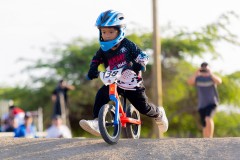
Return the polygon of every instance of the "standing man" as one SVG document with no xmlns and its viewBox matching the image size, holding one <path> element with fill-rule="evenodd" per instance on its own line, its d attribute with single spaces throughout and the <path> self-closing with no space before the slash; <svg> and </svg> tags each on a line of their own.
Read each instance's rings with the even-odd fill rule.
<svg viewBox="0 0 240 160">
<path fill-rule="evenodd" d="M 63 121 L 64 124 L 70 123 L 68 121 L 68 97 L 67 93 L 69 90 L 73 90 L 76 88 L 72 85 L 70 85 L 65 82 L 67 81 L 61 80 L 58 83 L 57 87 L 54 90 L 52 94 L 52 100 L 54 104 L 54 109 L 53 116 L 60 115 L 62 117 Z M 68 125 L 70 128 L 69 124 Z"/>
<path fill-rule="evenodd" d="M 195 85 L 197 89 L 198 97 L 198 111 L 201 119 L 201 123 L 203 127 L 203 137 L 206 138 L 212 138 L 213 136 L 214 130 L 214 126 L 213 115 L 219 102 L 219 99 L 216 87 L 217 85 L 222 83 L 222 82 L 221 78 L 211 72 L 207 62 L 203 62 L 200 67 L 195 73 L 195 74 L 188 79 L 188 84 L 191 85 Z"/>
</svg>

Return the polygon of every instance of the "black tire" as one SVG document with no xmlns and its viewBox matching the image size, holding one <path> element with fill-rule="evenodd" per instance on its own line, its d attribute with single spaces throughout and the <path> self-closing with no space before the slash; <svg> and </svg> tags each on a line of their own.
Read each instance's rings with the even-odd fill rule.
<svg viewBox="0 0 240 160">
<path fill-rule="evenodd" d="M 134 124 L 128 123 L 127 122 L 126 127 L 127 136 L 128 138 L 139 139 L 140 137 L 141 129 L 141 125 Z M 128 106 L 127 113 L 126 113 L 128 118 L 129 117 L 139 120 L 140 120 L 140 114 L 138 110 L 131 104 Z"/>
<path fill-rule="evenodd" d="M 113 105 L 106 104 L 101 107 L 98 117 L 99 129 L 103 139 L 109 144 L 116 144 L 118 141 L 120 137 L 121 131 L 121 123 L 120 121 L 118 125 L 114 125 L 115 108 Z"/>
</svg>

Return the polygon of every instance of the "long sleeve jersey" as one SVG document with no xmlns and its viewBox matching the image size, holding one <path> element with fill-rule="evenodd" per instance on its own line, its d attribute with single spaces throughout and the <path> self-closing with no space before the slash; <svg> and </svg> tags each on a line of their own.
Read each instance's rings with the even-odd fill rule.
<svg viewBox="0 0 240 160">
<path fill-rule="evenodd" d="M 91 79 L 96 78 L 97 78 L 99 73 L 98 70 L 98 66 L 102 63 L 104 63 L 105 68 L 108 68 L 109 70 L 113 70 L 125 67 L 126 66 L 131 66 L 134 71 L 130 71 L 126 72 L 124 77 L 124 72 L 120 81 L 118 81 L 118 86 L 121 88 L 129 90 L 134 90 L 138 88 L 142 83 L 142 79 L 141 74 L 138 74 L 138 71 L 145 67 L 148 62 L 149 57 L 142 50 L 138 48 L 136 44 L 125 38 L 121 41 L 120 45 L 116 50 L 112 50 L 104 51 L 100 48 L 96 53 L 92 59 L 89 70 L 88 75 Z"/>
</svg>

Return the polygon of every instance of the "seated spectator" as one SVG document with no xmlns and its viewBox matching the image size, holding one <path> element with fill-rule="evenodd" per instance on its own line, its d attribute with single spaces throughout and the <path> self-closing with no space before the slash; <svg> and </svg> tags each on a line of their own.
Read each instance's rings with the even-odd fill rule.
<svg viewBox="0 0 240 160">
<path fill-rule="evenodd" d="M 16 130 L 15 128 L 15 136 L 13 137 L 18 137 L 33 138 L 37 138 L 36 132 L 36 128 L 33 124 L 32 122 L 33 122 L 32 114 L 29 112 L 28 111 L 25 115 L 24 120 L 24 124 L 20 125 Z"/>
<path fill-rule="evenodd" d="M 54 116 L 53 116 L 52 120 L 52 124 L 47 130 L 47 134 L 46 138 L 72 138 L 72 135 L 70 130 L 67 126 L 62 124 L 62 121 L 61 116 L 57 115 L 56 115 Z"/>
<path fill-rule="evenodd" d="M 10 106 L 9 107 L 9 112 L 2 116 L 2 132 L 12 132 L 20 125 L 24 123 L 24 113 L 25 115 L 24 111 L 20 108 L 13 105 L 12 105 Z"/>
<path fill-rule="evenodd" d="M 16 121 L 16 125 L 19 126 L 23 124 L 24 124 L 25 119 L 24 121 L 25 114 L 24 110 L 21 109 L 21 108 L 14 106 L 13 110 L 12 110 L 14 117 Z"/>
<path fill-rule="evenodd" d="M 14 115 L 12 111 L 13 110 L 13 106 L 10 106 L 9 109 L 8 113 L 3 114 L 1 120 L 2 127 L 1 128 L 2 132 L 13 132 L 16 127 L 17 126 L 13 124 L 15 124 L 14 121 Z"/>
</svg>

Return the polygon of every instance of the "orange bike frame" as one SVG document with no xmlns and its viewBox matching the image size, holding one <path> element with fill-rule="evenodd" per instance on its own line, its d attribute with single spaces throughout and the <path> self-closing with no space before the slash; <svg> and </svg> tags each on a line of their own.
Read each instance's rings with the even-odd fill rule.
<svg viewBox="0 0 240 160">
<path fill-rule="evenodd" d="M 126 113 L 124 112 L 123 107 L 119 98 L 117 90 L 117 84 L 115 83 L 109 85 L 109 94 L 110 100 L 112 100 L 115 104 L 115 110 L 114 125 L 118 125 L 119 121 L 119 119 L 122 125 L 122 127 L 126 127 L 126 124 L 129 123 L 140 125 L 141 123 L 141 121 L 130 117 L 127 117 Z M 119 117 L 120 115 L 120 119 Z"/>
</svg>

